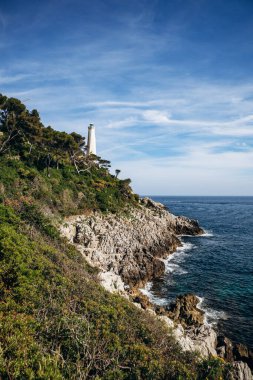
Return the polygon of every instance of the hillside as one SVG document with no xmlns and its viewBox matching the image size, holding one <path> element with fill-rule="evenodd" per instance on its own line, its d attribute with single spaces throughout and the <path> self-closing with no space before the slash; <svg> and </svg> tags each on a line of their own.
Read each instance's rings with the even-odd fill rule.
<svg viewBox="0 0 253 380">
<path fill-rule="evenodd" d="M 0 271 L 0 378 L 5 379 L 152 379 L 227 379 L 230 368 L 223 360 L 213 357 L 203 361 L 197 354 L 183 351 L 163 322 L 138 308 L 121 296 L 107 292 L 99 283 L 96 269 L 88 264 L 80 252 L 60 236 L 57 226 L 59 221 L 66 217 L 94 212 L 105 214 L 128 215 L 129 207 L 139 208 L 139 197 L 132 192 L 129 179 L 120 180 L 109 172 L 109 162 L 98 157 L 85 155 L 85 139 L 76 133 L 69 134 L 44 127 L 36 110 L 29 111 L 19 100 L 0 96 L 0 260 L 1 264 Z"/>
</svg>

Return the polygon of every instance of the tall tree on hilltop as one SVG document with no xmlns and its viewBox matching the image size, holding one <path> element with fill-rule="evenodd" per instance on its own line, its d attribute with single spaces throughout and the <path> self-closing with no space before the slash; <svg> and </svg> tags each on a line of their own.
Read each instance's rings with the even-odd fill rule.
<svg viewBox="0 0 253 380">
<path fill-rule="evenodd" d="M 43 125 L 40 121 L 39 113 L 35 109 L 29 112 L 24 105 L 18 99 L 12 98 L 8 98 L 0 94 L 0 129 L 2 133 L 2 137 L 0 145 L 0 153 L 4 153 L 11 150 L 16 154 L 25 155 L 30 155 L 34 146 L 39 142 L 41 138 Z"/>
<path fill-rule="evenodd" d="M 116 178 L 118 178 L 119 173 L 120 175 L 121 170 L 117 169 L 116 168 L 115 173 Z"/>
</svg>

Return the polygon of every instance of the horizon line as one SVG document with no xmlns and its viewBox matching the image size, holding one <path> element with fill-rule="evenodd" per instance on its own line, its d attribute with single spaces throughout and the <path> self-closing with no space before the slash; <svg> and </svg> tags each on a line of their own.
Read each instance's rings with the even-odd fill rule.
<svg viewBox="0 0 253 380">
<path fill-rule="evenodd" d="M 155 194 L 147 194 L 143 195 L 142 193 L 141 197 L 253 197 L 253 195 L 174 195 L 169 195 L 161 194 L 163 195 Z"/>
</svg>

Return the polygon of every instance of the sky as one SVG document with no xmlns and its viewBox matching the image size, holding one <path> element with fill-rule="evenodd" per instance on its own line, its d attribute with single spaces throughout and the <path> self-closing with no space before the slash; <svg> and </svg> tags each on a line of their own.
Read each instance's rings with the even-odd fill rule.
<svg viewBox="0 0 253 380">
<path fill-rule="evenodd" d="M 253 195 L 253 0 L 54 0 L 0 0 L 0 92 L 8 96 L 17 97 L 27 105 L 28 109 L 37 109 L 45 126 L 50 125 L 58 130 L 69 132 L 75 131 L 86 136 L 88 123 L 95 123 L 98 155 L 112 162 L 112 170 L 121 169 L 120 178 L 131 178 L 134 191 L 140 194 L 165 195 Z"/>
</svg>

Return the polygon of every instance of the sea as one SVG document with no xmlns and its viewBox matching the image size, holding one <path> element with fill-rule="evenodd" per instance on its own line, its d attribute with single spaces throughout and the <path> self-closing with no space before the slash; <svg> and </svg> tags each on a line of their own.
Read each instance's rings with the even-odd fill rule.
<svg viewBox="0 0 253 380">
<path fill-rule="evenodd" d="M 198 220 L 199 224 L 205 231 L 204 235 L 196 237 L 181 236 L 182 246 L 165 260 L 166 270 L 164 275 L 147 284 L 145 291 L 154 302 L 160 305 L 165 305 L 171 302 L 180 294 L 193 293 L 200 297 L 200 308 L 206 312 L 206 322 L 228 337 L 234 342 L 239 342 L 253 348 L 253 197 L 246 197 L 168 196 L 150 196 L 153 200 L 163 203 L 174 215 L 183 215 Z"/>
</svg>

